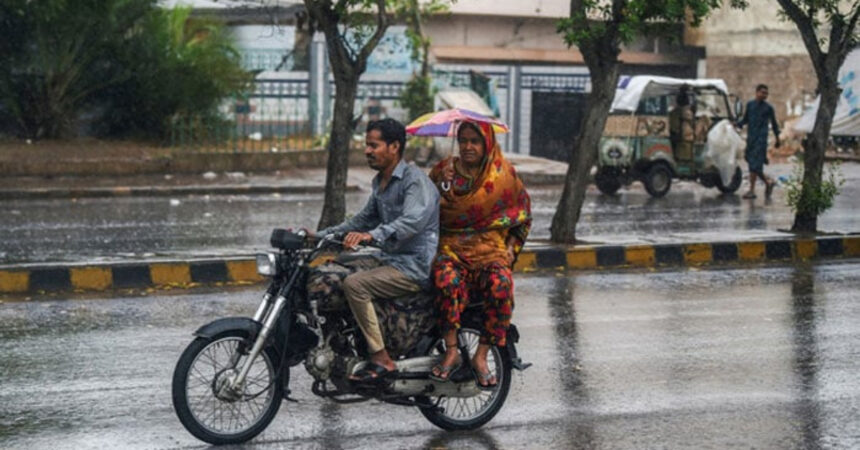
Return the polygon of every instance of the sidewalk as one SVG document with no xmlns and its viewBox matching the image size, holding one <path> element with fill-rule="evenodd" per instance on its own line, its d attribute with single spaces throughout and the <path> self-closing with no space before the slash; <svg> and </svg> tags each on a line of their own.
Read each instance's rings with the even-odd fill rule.
<svg viewBox="0 0 860 450">
<path fill-rule="evenodd" d="M 118 175 L 102 176 L 9 176 L 0 178 L 0 200 L 38 198 L 81 198 L 88 197 L 202 195 L 284 193 L 312 193 L 324 191 L 326 172 L 324 167 L 292 168 L 262 173 L 232 172 L 218 172 L 210 171 L 202 173 Z M 567 168 L 566 164 L 544 159 L 521 155 L 508 155 L 526 183 L 532 185 L 563 184 Z M 352 165 L 348 172 L 347 191 L 370 189 L 370 182 L 375 172 L 364 165 Z"/>
</svg>

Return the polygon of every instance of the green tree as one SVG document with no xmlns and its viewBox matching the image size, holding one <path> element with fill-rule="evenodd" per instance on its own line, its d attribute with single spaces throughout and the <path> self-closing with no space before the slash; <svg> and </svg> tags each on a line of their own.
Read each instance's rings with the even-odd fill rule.
<svg viewBox="0 0 860 450">
<path fill-rule="evenodd" d="M 410 42 L 412 53 L 412 59 L 419 64 L 419 71 L 412 76 L 401 95 L 400 101 L 408 109 L 410 121 L 431 110 L 433 106 L 433 97 L 432 80 L 430 75 L 429 50 L 432 42 L 430 38 L 424 31 L 424 25 L 428 17 L 436 14 L 440 14 L 450 11 L 450 6 L 457 0 L 431 0 L 427 1 L 411 0 L 402 0 L 394 4 L 395 13 L 405 21 L 407 25 L 406 34 Z"/>
<path fill-rule="evenodd" d="M 0 5 L 0 51 L 4 61 L 0 70 L 0 101 L 6 114 L 14 120 L 20 133 L 31 138 L 49 138 L 75 135 L 76 120 L 84 108 L 92 104 L 95 94 L 128 78 L 130 73 L 105 56 L 110 55 L 133 39 L 133 31 L 154 5 L 153 0 L 45 0 L 36 2 L 24 0 L 4 0 Z"/>
<path fill-rule="evenodd" d="M 558 28 L 568 46 L 577 46 L 589 70 L 591 82 L 591 91 L 580 127 L 580 133 L 574 140 L 568 160 L 569 165 L 561 198 L 551 223 L 551 240 L 560 243 L 575 243 L 575 228 L 579 218 L 591 169 L 596 159 L 598 146 L 619 78 L 621 46 L 640 35 L 669 32 L 674 24 L 683 23 L 696 26 L 713 10 L 722 6 L 723 0 L 570 0 L 570 16 L 559 21 Z M 729 0 L 732 6 L 740 7 L 745 6 L 745 0 Z"/>
<path fill-rule="evenodd" d="M 387 0 L 304 0 L 309 18 L 313 23 L 312 28 L 323 32 L 326 39 L 328 55 L 334 77 L 336 92 L 332 128 L 327 150 L 328 156 L 325 191 L 323 208 L 318 227 L 322 228 L 342 222 L 345 216 L 345 194 L 350 140 L 360 117 L 354 117 L 354 108 L 359 80 L 366 69 L 367 60 L 382 38 L 390 22 Z"/>
<path fill-rule="evenodd" d="M 841 91 L 838 82 L 838 73 L 848 54 L 858 43 L 857 24 L 860 13 L 860 1 L 847 2 L 836 0 L 777 0 L 785 17 L 797 26 L 809 55 L 817 78 L 820 100 L 814 126 L 804 143 L 802 186 L 796 202 L 797 207 L 792 232 L 817 232 L 817 217 L 825 210 L 820 206 L 832 204 L 832 198 L 838 190 L 828 188 L 826 180 L 822 181 L 824 158 L 833 119 Z M 822 202 L 827 196 L 821 193 L 830 192 L 829 200 Z"/>
<path fill-rule="evenodd" d="M 106 133 L 112 135 L 133 135 L 151 138 L 165 138 L 173 123 L 196 121 L 202 124 L 222 124 L 217 108 L 225 99 L 240 93 L 248 87 L 252 77 L 241 68 L 239 52 L 235 49 L 232 37 L 226 27 L 216 20 L 192 16 L 189 7 L 180 7 L 173 9 L 154 9 L 142 22 L 137 32 L 137 38 L 118 51 L 114 57 L 132 72 L 132 76 L 106 90 L 102 100 L 109 108 L 104 121 Z"/>
<path fill-rule="evenodd" d="M 240 67 L 238 57 L 224 28 L 215 22 L 190 17 L 190 9 L 164 10 L 156 7 L 154 0 L 47 0 L 41 1 L 7 0 L 0 3 L 0 52 L 4 63 L 0 67 L 0 119 L 10 122 L 5 128 L 15 129 L 18 134 L 33 138 L 56 138 L 76 135 L 81 116 L 88 116 L 101 132 L 113 135 L 135 134 L 162 138 L 172 118 L 183 115 L 212 114 L 224 97 L 242 88 L 248 79 Z"/>
</svg>

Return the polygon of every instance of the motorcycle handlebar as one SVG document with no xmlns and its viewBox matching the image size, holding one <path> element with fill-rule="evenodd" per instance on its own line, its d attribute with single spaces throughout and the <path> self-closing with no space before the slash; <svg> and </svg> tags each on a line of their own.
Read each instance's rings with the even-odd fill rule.
<svg viewBox="0 0 860 450">
<path fill-rule="evenodd" d="M 348 233 L 349 232 L 339 232 L 330 234 L 318 239 L 322 239 L 335 244 L 344 245 L 343 241 Z M 382 243 L 374 239 L 358 243 L 358 247 L 366 247 L 373 248 L 382 249 Z"/>
</svg>

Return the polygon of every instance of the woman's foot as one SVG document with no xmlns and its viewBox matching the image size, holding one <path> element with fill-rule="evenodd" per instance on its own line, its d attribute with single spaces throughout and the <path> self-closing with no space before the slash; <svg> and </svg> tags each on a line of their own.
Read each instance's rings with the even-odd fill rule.
<svg viewBox="0 0 860 450">
<path fill-rule="evenodd" d="M 497 384 L 497 380 L 494 374 L 491 373 L 488 367 L 486 355 L 482 358 L 478 355 L 476 355 L 471 362 L 473 372 L 475 376 L 475 381 L 478 388 L 483 390 L 494 389 Z"/>
<path fill-rule="evenodd" d="M 462 361 L 459 355 L 459 351 L 456 346 L 449 347 L 445 354 L 445 359 L 431 368 L 430 378 L 436 381 L 448 381 L 452 373 L 456 371 L 461 365 Z"/>
<path fill-rule="evenodd" d="M 756 197 L 756 195 L 752 190 L 748 191 L 741 197 L 744 199 L 755 199 Z"/>
</svg>

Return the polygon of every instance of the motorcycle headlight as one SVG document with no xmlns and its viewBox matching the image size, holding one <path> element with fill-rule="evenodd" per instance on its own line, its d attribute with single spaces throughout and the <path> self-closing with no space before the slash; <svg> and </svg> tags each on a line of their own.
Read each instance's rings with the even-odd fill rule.
<svg viewBox="0 0 860 450">
<path fill-rule="evenodd" d="M 273 253 L 261 253 L 256 255 L 256 260 L 257 270 L 260 275 L 267 276 L 273 276 L 277 275 L 279 266 L 278 261 L 278 255 Z"/>
</svg>

